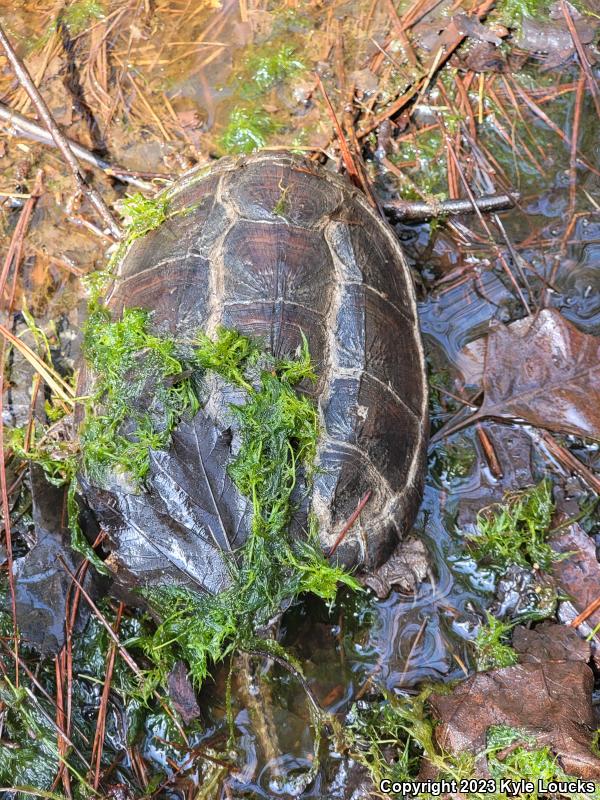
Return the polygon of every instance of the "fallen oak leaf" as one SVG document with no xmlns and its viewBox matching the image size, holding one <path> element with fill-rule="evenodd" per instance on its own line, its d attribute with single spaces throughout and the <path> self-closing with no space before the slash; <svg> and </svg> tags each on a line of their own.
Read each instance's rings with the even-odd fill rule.
<svg viewBox="0 0 600 800">
<path fill-rule="evenodd" d="M 558 552 L 567 556 L 561 560 L 556 562 L 555 569 L 555 577 L 561 589 L 571 600 L 576 611 L 580 613 L 589 608 L 593 608 L 593 604 L 600 596 L 600 565 L 596 556 L 596 549 L 594 541 L 579 524 L 575 523 L 566 529 L 559 530 L 552 538 L 551 546 Z M 600 610 L 591 610 L 586 618 L 593 628 L 600 624 Z"/>
<path fill-rule="evenodd" d="M 466 418 L 451 421 L 432 438 L 433 443 L 483 418 L 503 419 L 523 422 L 552 431 L 600 440 L 600 339 L 580 331 L 554 309 L 543 309 L 539 314 L 516 321 L 507 326 L 499 325 L 488 334 L 483 380 L 484 401 L 478 411 Z"/>
<path fill-rule="evenodd" d="M 549 747 L 558 758 L 562 767 L 567 774 L 586 779 L 600 779 L 600 760 L 592 749 L 592 735 L 598 724 L 592 705 L 593 674 L 586 662 L 590 656 L 589 646 L 580 640 L 574 630 L 565 626 L 544 623 L 535 630 L 515 629 L 512 646 L 520 653 L 520 664 L 476 674 L 461 683 L 448 695 L 432 694 L 428 701 L 436 720 L 435 739 L 441 751 L 456 755 L 469 751 L 477 756 L 485 752 L 488 730 L 496 725 L 524 731 L 535 739 L 535 748 Z M 476 769 L 481 776 L 489 776 L 485 758 L 476 758 Z"/>
</svg>

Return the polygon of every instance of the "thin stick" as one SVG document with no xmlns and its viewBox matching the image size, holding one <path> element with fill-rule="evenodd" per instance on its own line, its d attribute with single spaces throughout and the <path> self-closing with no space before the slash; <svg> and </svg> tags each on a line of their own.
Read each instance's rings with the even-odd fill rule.
<svg viewBox="0 0 600 800">
<path fill-rule="evenodd" d="M 587 620 L 600 606 L 600 598 L 598 598 L 591 603 L 577 616 L 570 622 L 570 626 L 577 627 Z"/>
<path fill-rule="evenodd" d="M 114 642 L 110 642 L 106 664 L 104 683 L 98 715 L 97 719 L 96 730 L 92 751 L 92 763 L 95 761 L 94 770 L 93 785 L 94 789 L 98 789 L 100 781 L 100 775 L 105 734 L 108 705 L 112 678 L 117 650 Z M 116 618 L 113 627 L 114 632 L 118 635 L 119 629 L 124 608 L 123 601 L 119 606 Z"/>
<path fill-rule="evenodd" d="M 17 223 L 13 232 L 8 250 L 5 257 L 0 276 L 0 305 L 3 304 L 5 290 L 10 270 L 14 264 L 15 277 L 21 263 L 24 241 L 33 210 L 42 192 L 42 173 L 40 169 L 36 177 L 33 190 L 23 206 Z M 10 290 L 8 297 L 8 311 L 12 310 L 14 292 Z"/>
<path fill-rule="evenodd" d="M 591 68 L 590 63 L 574 23 L 570 12 L 565 0 L 560 0 L 561 9 L 562 11 L 578 55 L 582 69 L 585 74 L 588 85 L 598 115 L 600 118 L 600 92 Z"/>
<path fill-rule="evenodd" d="M 92 612 L 103 626 L 116 646 L 122 659 L 133 672 L 140 681 L 142 685 L 146 682 L 142 671 L 134 660 L 122 644 L 113 629 L 108 623 L 82 584 L 68 566 L 59 554 L 58 559 L 77 587 L 88 604 Z M 171 718 L 185 742 L 187 743 L 187 737 L 179 722 L 164 699 L 160 695 L 155 689 L 152 694 Z"/>
<path fill-rule="evenodd" d="M 315 73 L 317 84 L 325 101 L 329 115 L 335 130 L 339 142 L 342 158 L 347 171 L 351 179 L 357 186 L 362 188 L 360 176 L 358 169 L 355 164 L 353 155 L 350 150 L 342 129 L 325 88 L 319 75 Z"/>
<path fill-rule="evenodd" d="M 107 174 L 142 190 L 150 190 L 154 188 L 148 181 L 140 179 L 140 173 L 133 174 L 129 171 L 114 165 L 97 156 L 77 142 L 67 138 L 67 142 L 74 154 L 80 161 L 84 161 L 94 167 L 101 170 Z M 52 147 L 56 147 L 55 141 L 47 130 L 32 120 L 0 102 L 0 121 L 6 122 L 10 126 L 20 135 L 31 140 L 37 141 Z M 171 181 L 171 176 L 157 173 L 142 173 L 142 176 L 150 178 L 160 178 Z"/>
<path fill-rule="evenodd" d="M 74 390 L 24 342 L 16 336 L 4 325 L 0 323 L 0 335 L 2 336 L 13 345 L 42 377 L 54 392 L 68 405 L 72 407 L 74 402 L 75 394 Z"/>
<path fill-rule="evenodd" d="M 477 209 L 481 212 L 489 212 L 513 208 L 519 197 L 517 193 L 510 195 L 506 194 L 496 195 L 484 195 L 478 198 L 474 198 L 474 203 L 470 200 L 452 200 L 437 202 L 412 202 L 400 200 L 389 200 L 383 201 L 383 209 L 390 217 L 399 220 L 421 221 L 437 217 L 473 213 Z"/>
<path fill-rule="evenodd" d="M 364 495 L 358 504 L 355 510 L 345 524 L 340 533 L 337 537 L 327 556 L 328 558 L 332 557 L 340 544 L 354 523 L 355 523 L 372 494 L 371 490 L 368 490 Z"/>
<path fill-rule="evenodd" d="M 92 204 L 115 239 L 121 239 L 121 230 L 102 197 L 95 189 L 88 184 L 68 141 L 60 130 L 44 100 L 24 64 L 16 54 L 1 25 L 0 27 L 0 42 L 15 73 L 19 82 L 28 94 L 40 117 L 43 121 L 70 168 L 79 188 Z"/>
</svg>

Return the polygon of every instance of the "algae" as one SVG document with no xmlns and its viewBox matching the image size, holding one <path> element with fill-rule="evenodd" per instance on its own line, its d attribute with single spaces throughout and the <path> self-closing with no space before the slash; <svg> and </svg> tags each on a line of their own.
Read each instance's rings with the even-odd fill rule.
<svg viewBox="0 0 600 800">
<path fill-rule="evenodd" d="M 60 19 L 67 28 L 71 36 L 76 36 L 83 32 L 93 21 L 103 19 L 106 13 L 106 10 L 103 4 L 97 0 L 76 0 L 65 7 Z"/>
<path fill-rule="evenodd" d="M 266 92 L 278 83 L 294 76 L 305 68 L 303 62 L 297 57 L 293 46 L 283 44 L 275 50 L 270 44 L 260 48 L 245 60 L 245 71 L 250 80 L 244 87 L 243 93 L 250 97 Z"/>
</svg>

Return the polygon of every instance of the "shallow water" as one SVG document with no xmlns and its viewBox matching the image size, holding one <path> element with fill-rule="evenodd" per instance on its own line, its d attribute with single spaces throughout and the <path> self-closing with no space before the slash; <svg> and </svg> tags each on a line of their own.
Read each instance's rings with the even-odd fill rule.
<svg viewBox="0 0 600 800">
<path fill-rule="evenodd" d="M 51 25 L 62 3 L 1 1 L 0 18 L 39 80 L 58 120 L 71 136 L 127 170 L 172 176 L 198 161 L 221 155 L 230 141 L 248 142 L 229 126 L 238 109 L 261 109 L 251 134 L 271 145 L 331 151 L 331 124 L 316 84 L 318 71 L 337 109 L 354 84 L 360 103 L 369 106 L 378 85 L 384 96 L 402 81 L 401 52 L 390 53 L 379 76 L 367 69 L 391 29 L 385 3 L 355 2 L 216 3 L 167 0 L 88 4 L 82 22 L 61 12 L 64 25 L 56 32 Z M 358 700 L 368 700 L 384 688 L 392 692 L 414 691 L 422 682 L 459 679 L 472 664 L 470 644 L 493 587 L 463 554 L 462 533 L 478 509 L 527 482 L 527 468 L 511 455 L 529 448 L 528 428 L 514 429 L 515 442 L 506 444 L 508 426 L 483 423 L 505 458 L 502 480 L 491 473 L 475 429 L 470 428 L 432 449 L 425 497 L 415 528 L 426 540 L 431 557 L 430 575 L 413 596 L 394 592 L 385 600 L 344 598 L 330 611 L 315 602 L 289 612 L 283 621 L 283 641 L 301 661 L 307 679 L 323 706 L 342 715 Z M 503 93 L 503 110 L 486 116 L 477 143 L 497 160 L 496 176 L 471 174 L 472 184 L 480 191 L 520 190 L 520 202 L 500 219 L 531 287 L 530 306 L 553 305 L 585 332 L 600 334 L 600 226 L 597 171 L 579 165 L 575 191 L 569 192 L 570 147 L 538 120 L 529 118 L 526 129 Z M 435 431 L 461 408 L 452 396 L 471 397 L 480 378 L 467 346 L 486 333 L 491 320 L 510 321 L 525 313 L 497 256 L 507 250 L 499 229 L 489 221 L 493 244 L 478 220 L 468 217 L 453 224 L 395 225 L 415 273 L 420 301 L 420 320 L 436 389 L 432 394 L 432 426 Z M 56 364 L 68 370 L 79 356 L 79 330 L 85 313 L 80 276 L 103 264 L 109 242 L 83 226 L 81 219 L 94 219 L 86 205 L 64 213 L 73 198 L 72 186 L 56 154 L 35 143 L 3 134 L 1 191 L 14 196 L 3 198 L 4 249 L 12 232 L 39 165 L 45 169 L 45 190 L 34 212 L 6 323 L 32 343 L 19 310 L 26 306 L 49 337 Z M 289 674 L 274 665 L 263 680 L 273 698 L 272 715 L 280 755 L 267 759 L 264 741 L 241 687 L 233 686 L 238 771 L 229 780 L 229 796 L 216 792 L 205 796 L 266 797 L 295 793 L 292 778 L 311 768 L 314 738 L 305 693 Z M 447 190 L 446 155 L 441 136 L 413 131 L 436 121 L 440 95 L 436 89 L 416 107 L 411 126 L 392 155 L 414 183 L 434 193 Z M 206 780 L 206 763 L 161 744 L 166 722 L 160 717 L 146 719 L 146 734 L 137 742 L 150 773 L 177 774 L 173 782 L 185 793 Z M 225 668 L 202 690 L 203 721 L 192 743 L 210 742 L 225 730 Z M 9 391 L 4 410 L 7 425 L 22 424 L 29 416 L 31 370 L 15 355 L 8 366 Z M 302 797 L 346 797 L 341 756 L 324 752 L 323 768 Z M 574 60 L 549 73 L 530 62 L 517 77 L 529 89 L 572 84 L 580 75 Z M 405 185 L 378 160 L 376 141 L 369 142 L 368 172 L 381 198 L 406 193 Z M 581 156 L 600 170 L 595 111 L 586 92 L 579 139 Z M 570 138 L 577 94 L 571 91 L 544 103 L 544 110 Z M 16 86 L 4 61 L 0 63 L 2 100 L 32 117 L 31 107 Z M 285 57 L 290 77 L 269 83 L 264 60 L 283 47 L 291 48 Z M 127 187 L 101 176 L 97 182 L 110 201 L 122 196 Z M 114 774 L 120 780 L 137 780 L 130 750 Z M 532 452 L 532 476 L 538 479 L 551 469 L 540 452 Z M 109 726 L 115 751 L 124 743 L 117 710 Z M 597 450 L 580 447 L 577 454 L 593 468 L 598 466 Z M 515 149 L 497 134 L 511 123 Z M 484 107 L 491 110 L 494 100 L 486 95 Z M 499 77 L 494 89 L 501 93 L 504 79 Z M 173 794 L 165 785 L 158 796 Z"/>
</svg>

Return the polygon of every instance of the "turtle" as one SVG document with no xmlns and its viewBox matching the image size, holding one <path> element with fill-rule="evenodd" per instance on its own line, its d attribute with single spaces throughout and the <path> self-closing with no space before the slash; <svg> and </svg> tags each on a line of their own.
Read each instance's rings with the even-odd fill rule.
<svg viewBox="0 0 600 800">
<path fill-rule="evenodd" d="M 427 380 L 414 288 L 409 267 L 393 229 L 381 218 L 359 189 L 313 160 L 287 151 L 260 151 L 250 156 L 228 157 L 185 173 L 163 194 L 169 210 L 159 225 L 128 244 L 103 301 L 115 319 L 130 307 L 149 310 L 153 329 L 177 338 L 201 329 L 209 336 L 226 327 L 261 343 L 274 358 L 296 353 L 306 342 L 316 368 L 317 382 L 300 388 L 314 398 L 320 428 L 314 477 L 294 521 L 300 533 L 309 515 L 316 520 L 321 547 L 328 553 L 362 497 L 369 500 L 337 548 L 334 558 L 346 568 L 370 572 L 385 562 L 411 526 L 421 501 L 428 433 Z M 228 409 L 235 398 L 221 380 L 209 381 L 201 408 L 193 419 L 181 423 L 168 454 L 154 454 L 152 473 L 144 491 L 127 491 L 115 480 L 112 486 L 97 487 L 84 483 L 86 499 L 101 527 L 110 534 L 108 565 L 128 583 L 160 581 L 172 576 L 216 594 L 229 584 L 224 552 L 235 552 L 247 536 L 251 513 L 244 498 L 236 498 L 225 473 L 236 445 Z M 181 486 L 195 484 L 195 498 L 182 497 Z M 207 448 L 199 464 L 191 440 Z M 220 507 L 212 514 L 215 496 Z"/>
</svg>

